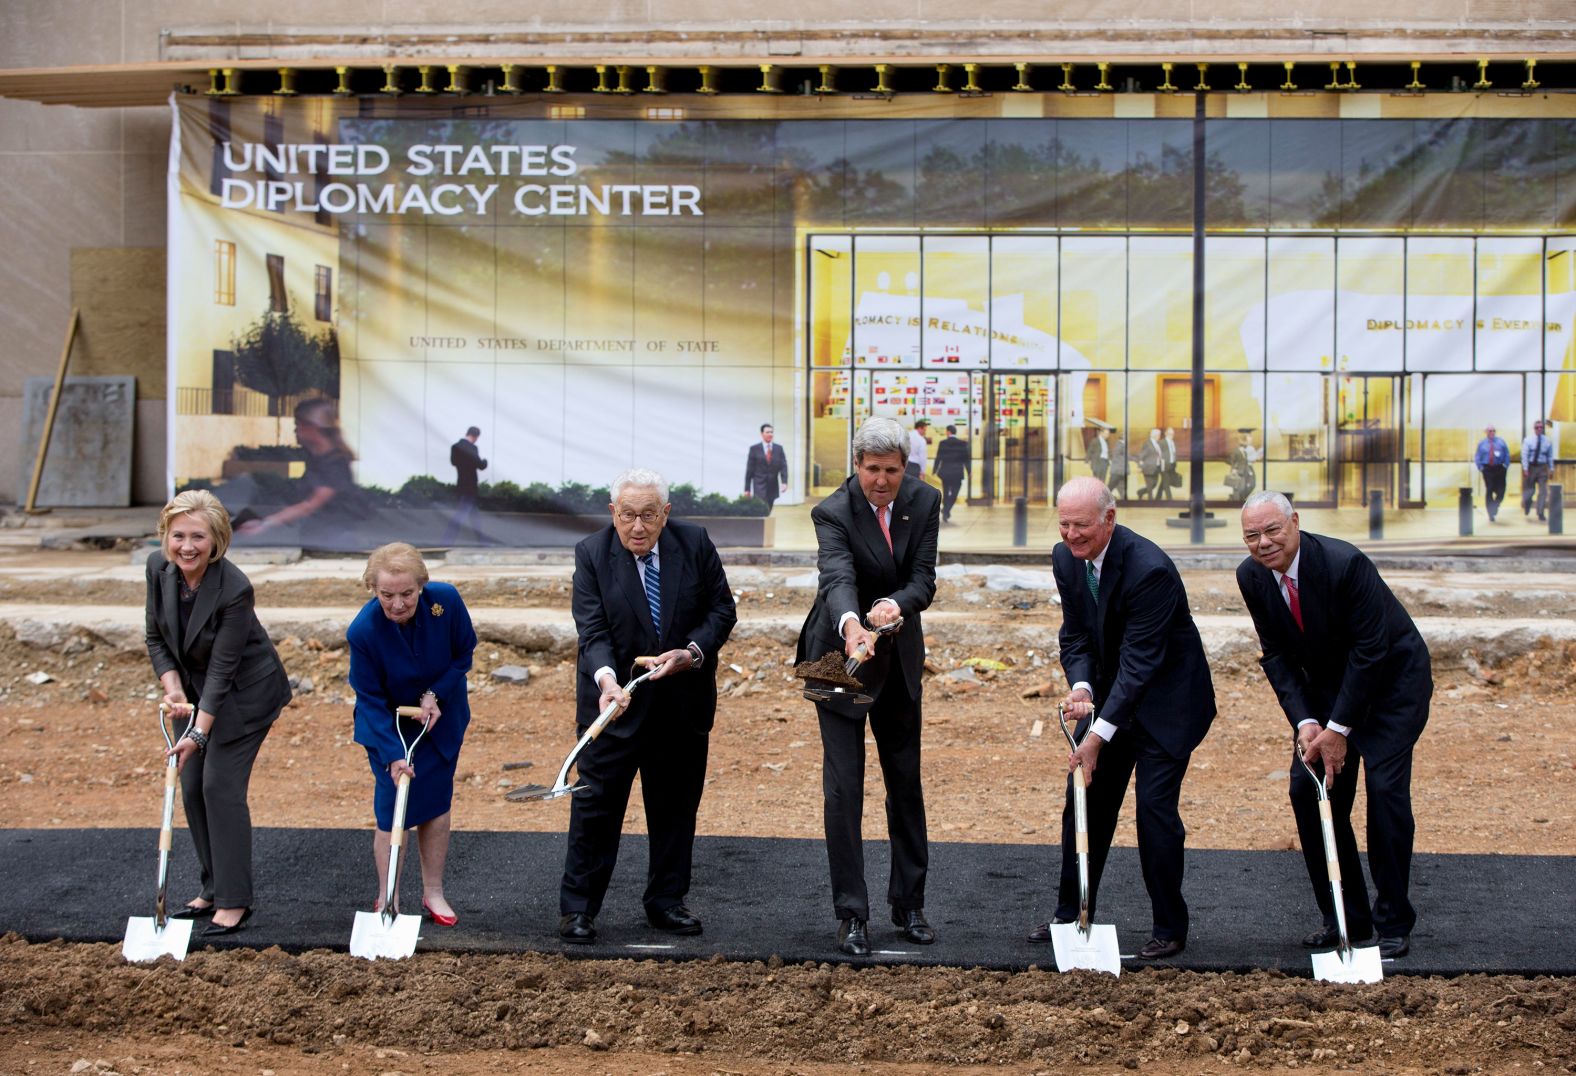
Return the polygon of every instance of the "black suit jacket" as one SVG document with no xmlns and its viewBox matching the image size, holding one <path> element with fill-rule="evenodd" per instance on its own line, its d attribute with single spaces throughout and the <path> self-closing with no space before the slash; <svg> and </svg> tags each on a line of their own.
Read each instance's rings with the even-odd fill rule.
<svg viewBox="0 0 1576 1076">
<path fill-rule="evenodd" d="M 1063 542 L 1053 547 L 1053 571 L 1062 601 L 1063 621 L 1060 631 L 1061 662 L 1069 684 L 1084 681 L 1093 687 L 1097 716 L 1124 730 L 1138 724 L 1173 757 L 1183 758 L 1203 740 L 1216 712 L 1212 681 L 1200 636 L 1191 615 L 1183 583 L 1171 559 L 1153 542 L 1118 524 L 1114 529 L 1102 565 L 1097 606 L 1087 586 L 1085 562 L 1073 556 Z"/>
<path fill-rule="evenodd" d="M 451 446 L 450 462 L 457 470 L 456 489 L 457 494 L 463 497 L 476 497 L 478 490 L 478 472 L 487 468 L 487 461 L 480 457 L 478 447 L 467 437 L 463 437 Z"/>
<path fill-rule="evenodd" d="M 599 714 L 600 689 L 591 677 L 599 668 L 610 667 L 621 684 L 627 681 L 636 656 L 659 654 L 695 642 L 704 654 L 703 666 L 642 684 L 633 694 L 630 707 L 609 725 L 604 735 L 631 737 L 645 720 L 677 722 L 698 732 L 710 731 L 715 717 L 717 658 L 737 619 L 734 601 L 718 554 L 704 527 L 669 519 L 658 540 L 662 624 L 660 638 L 654 629 L 638 563 L 621 542 L 612 524 L 578 542 L 575 551 L 572 609 L 578 633 L 579 653 L 576 722 L 584 730 Z"/>
<path fill-rule="evenodd" d="M 788 482 L 788 471 L 785 451 L 780 444 L 773 442 L 771 461 L 767 463 L 763 442 L 757 442 L 748 449 L 744 488 L 760 499 L 774 501 L 780 496 L 781 490 Z"/>
<path fill-rule="evenodd" d="M 145 643 L 157 676 L 176 669 L 188 700 L 216 717 L 210 734 L 217 743 L 231 741 L 272 723 L 291 696 L 286 672 L 271 641 L 255 615 L 253 589 L 244 573 L 225 558 L 210 565 L 198 589 L 184 637 L 180 629 L 178 568 L 157 551 L 147 557 Z"/>
<path fill-rule="evenodd" d="M 906 620 L 899 632 L 878 642 L 877 654 L 860 669 L 859 680 L 878 690 L 896 656 L 911 699 L 920 699 L 925 651 L 921 615 L 934 598 L 936 561 L 940 520 L 940 492 L 918 479 L 905 474 L 892 507 L 890 552 L 874 513 L 854 475 L 810 513 L 817 534 L 819 578 L 818 594 L 798 638 L 797 661 L 817 660 L 829 651 L 843 652 L 844 646 L 835 621 L 850 610 L 862 617 L 879 598 L 892 597 Z"/>
<path fill-rule="evenodd" d="M 1380 577 L 1371 560 L 1346 541 L 1302 531 L 1298 566 L 1299 602 L 1305 629 L 1299 631 L 1272 571 L 1248 557 L 1237 568 L 1238 585 L 1257 629 L 1263 653 L 1260 662 L 1293 728 L 1306 719 L 1351 727 L 1354 746 L 1383 753 L 1414 744 L 1426 722 L 1432 687 L 1430 653 L 1409 615 Z"/>
<path fill-rule="evenodd" d="M 961 438 L 949 435 L 938 446 L 935 462 L 933 466 L 933 473 L 945 478 L 960 478 L 969 473 L 970 463 L 968 443 Z"/>
</svg>

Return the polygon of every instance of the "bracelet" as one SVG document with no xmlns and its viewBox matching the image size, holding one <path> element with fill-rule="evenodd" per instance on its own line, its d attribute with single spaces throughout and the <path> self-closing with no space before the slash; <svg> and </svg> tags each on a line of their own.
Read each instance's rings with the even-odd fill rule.
<svg viewBox="0 0 1576 1076">
<path fill-rule="evenodd" d="M 439 701 L 435 693 L 430 689 L 422 693 L 421 701 L 425 701 L 426 699 L 431 698 L 435 704 Z"/>
<path fill-rule="evenodd" d="M 197 747 L 199 754 L 205 754 L 209 741 L 209 734 L 204 732 L 194 725 L 184 732 L 183 738 L 192 740 Z"/>
</svg>

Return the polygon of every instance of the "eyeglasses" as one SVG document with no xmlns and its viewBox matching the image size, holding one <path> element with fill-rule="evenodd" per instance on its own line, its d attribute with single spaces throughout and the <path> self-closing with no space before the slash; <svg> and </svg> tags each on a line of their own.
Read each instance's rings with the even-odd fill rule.
<svg viewBox="0 0 1576 1076">
<path fill-rule="evenodd" d="M 1243 541 L 1248 544 L 1256 543 L 1262 537 L 1268 538 L 1273 541 L 1279 538 L 1284 534 L 1286 529 L 1283 524 L 1272 524 L 1261 531 L 1243 531 Z"/>
<path fill-rule="evenodd" d="M 617 513 L 618 521 L 626 525 L 633 525 L 637 520 L 649 527 L 653 525 L 662 517 L 660 512 L 652 510 L 637 513 L 627 510 L 622 510 Z"/>
</svg>

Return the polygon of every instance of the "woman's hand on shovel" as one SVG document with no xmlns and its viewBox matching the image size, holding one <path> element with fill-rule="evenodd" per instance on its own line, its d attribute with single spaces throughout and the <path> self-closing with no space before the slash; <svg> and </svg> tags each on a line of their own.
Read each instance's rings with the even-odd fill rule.
<svg viewBox="0 0 1576 1076">
<path fill-rule="evenodd" d="M 397 783 L 402 774 L 409 774 L 413 779 L 416 775 L 413 767 L 402 759 L 397 759 L 389 765 L 389 773 L 391 780 Z"/>
<path fill-rule="evenodd" d="M 189 738 L 184 737 L 176 742 L 175 746 L 165 752 L 165 758 L 175 757 L 177 773 L 181 771 L 186 763 L 198 751 L 197 742 Z"/>
</svg>

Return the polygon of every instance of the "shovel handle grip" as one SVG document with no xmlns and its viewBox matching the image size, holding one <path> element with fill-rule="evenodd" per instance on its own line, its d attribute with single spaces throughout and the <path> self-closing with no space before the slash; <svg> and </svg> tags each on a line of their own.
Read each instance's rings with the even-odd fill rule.
<svg viewBox="0 0 1576 1076">
<path fill-rule="evenodd" d="M 417 719 L 421 717 L 423 712 L 419 706 L 400 706 L 395 709 L 396 716 L 401 718 L 412 719 Z"/>
<path fill-rule="evenodd" d="M 1323 841 L 1327 864 L 1328 878 L 1335 883 L 1342 882 L 1333 825 L 1333 815 L 1331 802 L 1327 799 L 1321 799 L 1318 804 Z"/>
</svg>

